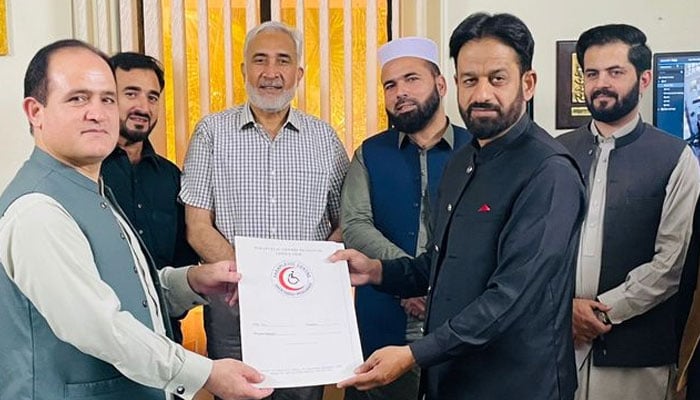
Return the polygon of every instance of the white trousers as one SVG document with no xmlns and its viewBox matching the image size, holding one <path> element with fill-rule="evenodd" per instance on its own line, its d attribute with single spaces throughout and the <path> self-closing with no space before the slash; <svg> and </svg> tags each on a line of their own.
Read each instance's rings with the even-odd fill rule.
<svg viewBox="0 0 700 400">
<path fill-rule="evenodd" d="M 578 381 L 579 385 L 575 396 L 575 400 L 672 400 L 673 384 L 677 369 L 672 365 L 658 367 L 636 368 L 597 367 L 592 364 L 590 355 L 578 372 Z"/>
</svg>

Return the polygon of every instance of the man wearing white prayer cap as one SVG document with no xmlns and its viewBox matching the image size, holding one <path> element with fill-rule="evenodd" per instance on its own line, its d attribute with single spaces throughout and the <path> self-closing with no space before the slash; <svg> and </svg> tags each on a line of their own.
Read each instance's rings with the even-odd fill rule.
<svg viewBox="0 0 700 400">
<path fill-rule="evenodd" d="M 469 142 L 471 137 L 465 129 L 451 124 L 444 111 L 442 99 L 446 92 L 446 82 L 439 69 L 439 54 L 437 46 L 432 40 L 418 37 L 407 37 L 391 41 L 379 49 L 378 56 L 381 66 L 381 77 L 390 129 L 369 138 L 357 149 L 346 178 L 341 199 L 341 224 L 346 247 L 357 249 L 371 257 L 384 259 L 418 255 L 424 252 L 430 239 L 429 218 L 430 204 L 434 203 L 442 171 L 453 150 Z M 357 288 L 356 306 L 364 356 L 368 356 L 378 349 L 390 345 L 404 345 L 420 338 L 426 308 L 424 297 L 401 299 L 366 286 Z M 418 367 L 410 370 L 391 384 L 366 391 L 350 388 L 346 389 L 346 400 L 416 400 L 418 393 Z"/>
<path fill-rule="evenodd" d="M 386 346 L 372 353 L 355 371 L 356 375 L 337 384 L 341 388 L 353 386 L 362 391 L 389 384 L 417 365 L 421 367 L 420 392 L 423 400 L 509 400 L 513 399 L 570 400 L 574 398 L 576 375 L 571 322 L 578 235 L 585 211 L 586 196 L 582 176 L 573 158 L 561 144 L 529 118 L 525 106 L 535 93 L 537 74 L 532 68 L 535 41 L 525 23 L 513 15 L 476 13 L 464 19 L 452 33 L 448 46 L 455 65 L 459 111 L 474 140 L 454 151 L 444 169 L 436 199 L 431 206 L 433 229 L 429 250 L 414 258 L 372 259 L 353 249 L 339 250 L 328 259 L 332 262 L 347 260 L 353 286 L 373 285 L 374 289 L 400 296 L 427 295 L 423 338 L 406 345 Z M 395 164 L 396 176 L 408 166 Z"/>
</svg>

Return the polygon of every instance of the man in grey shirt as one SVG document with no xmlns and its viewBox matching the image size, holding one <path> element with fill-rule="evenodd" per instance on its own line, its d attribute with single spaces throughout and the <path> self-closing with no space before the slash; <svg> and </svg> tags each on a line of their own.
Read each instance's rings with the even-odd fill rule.
<svg viewBox="0 0 700 400">
<path fill-rule="evenodd" d="M 576 291 L 573 303 L 573 332 L 579 371 L 578 399 L 645 400 L 670 398 L 675 363 L 677 358 L 677 334 L 674 330 L 676 314 L 676 295 L 692 231 L 693 214 L 700 189 L 700 173 L 697 160 L 685 142 L 642 122 L 638 111 L 641 94 L 651 83 L 651 51 L 646 44 L 646 36 L 636 27 L 621 24 L 594 27 L 581 35 L 577 43 L 577 57 L 583 69 L 586 101 L 593 122 L 558 138 L 579 162 L 588 187 L 589 200 L 587 216 L 582 227 L 576 274 Z"/>
</svg>

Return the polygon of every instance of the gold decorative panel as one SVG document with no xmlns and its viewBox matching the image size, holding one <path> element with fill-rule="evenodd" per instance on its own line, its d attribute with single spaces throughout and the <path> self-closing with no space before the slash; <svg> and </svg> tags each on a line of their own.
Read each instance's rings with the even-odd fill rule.
<svg viewBox="0 0 700 400">
<path fill-rule="evenodd" d="M 330 69 L 330 99 L 331 115 L 329 123 L 335 128 L 342 141 L 345 137 L 345 121 L 346 115 L 344 107 L 345 100 L 344 87 L 347 83 L 352 85 L 353 101 L 352 117 L 353 121 L 352 143 L 345 143 L 347 149 L 354 150 L 366 138 L 377 132 L 366 132 L 367 115 L 366 96 L 366 47 L 367 39 L 365 35 L 367 13 L 366 8 L 366 1 L 355 1 L 352 10 L 352 51 L 353 69 L 351 78 L 344 75 L 344 59 L 345 55 L 344 42 L 344 13 L 342 2 L 331 2 L 329 13 L 329 29 L 330 65 L 322 67 Z M 319 49 L 320 45 L 319 11 L 317 3 L 315 8 L 307 7 L 304 16 L 304 36 L 306 64 L 305 80 L 306 84 L 306 112 L 316 116 L 320 115 L 320 78 L 321 70 Z M 377 47 L 387 42 L 387 3 L 380 0 L 377 12 L 377 24 L 378 28 Z M 376 88 L 378 101 L 377 106 L 378 126 L 382 129 L 387 126 L 387 117 L 385 111 L 381 83 Z M 281 12 L 281 21 L 291 26 L 296 26 L 296 7 L 285 7 L 284 3 Z"/>
<path fill-rule="evenodd" d="M 8 54 L 8 46 L 7 25 L 7 16 L 5 0 L 0 0 L 0 55 L 4 55 Z"/>
<path fill-rule="evenodd" d="M 315 116 L 321 116 L 321 71 L 326 68 L 330 74 L 330 84 L 328 96 L 330 103 L 330 122 L 349 151 L 354 150 L 367 137 L 377 132 L 366 132 L 367 116 L 366 93 L 367 89 L 366 36 L 367 1 L 358 0 L 352 1 L 352 21 L 344 21 L 344 2 L 334 0 L 329 2 L 329 38 L 320 38 L 320 17 L 319 2 L 306 0 L 305 4 L 304 17 L 305 88 L 304 111 Z M 232 90 L 233 104 L 242 104 L 246 101 L 244 80 L 239 66 L 243 61 L 243 48 L 246 31 L 246 14 L 247 0 L 230 0 L 230 10 L 225 10 L 223 0 L 208 0 L 207 5 L 208 12 L 207 31 L 200 32 L 198 28 L 198 0 L 184 0 L 185 60 L 173 60 L 171 10 L 172 0 L 162 0 L 163 62 L 166 67 L 166 87 L 174 88 L 172 68 L 173 63 L 184 63 L 187 78 L 186 93 L 176 93 L 172 90 L 165 90 L 167 153 L 169 158 L 179 161 L 184 157 L 185 149 L 175 149 L 175 124 L 173 96 L 187 95 L 187 132 L 191 133 L 202 116 L 200 106 L 200 67 L 198 37 L 201 33 L 208 35 L 209 112 L 221 111 L 227 107 L 226 95 L 227 89 Z M 369 14 L 377 17 L 377 37 L 370 40 L 377 40 L 377 48 L 387 41 L 387 1 L 377 1 L 377 11 Z M 344 76 L 344 23 L 352 22 L 352 76 Z M 280 17 L 283 22 L 291 26 L 296 26 L 296 1 L 281 1 Z M 381 85 L 379 81 L 376 89 L 378 102 L 376 109 L 379 130 L 383 130 L 387 125 Z M 320 65 L 320 40 L 329 40 L 330 65 Z M 229 13 L 231 37 L 231 55 L 225 54 L 225 13 Z M 351 116 L 345 114 L 345 85 L 352 85 L 353 104 Z M 226 62 L 228 56 L 234 88 L 226 88 Z M 346 118 L 352 118 L 352 140 L 349 144 L 345 132 Z M 295 98 L 293 105 L 298 107 L 299 101 Z"/>
</svg>

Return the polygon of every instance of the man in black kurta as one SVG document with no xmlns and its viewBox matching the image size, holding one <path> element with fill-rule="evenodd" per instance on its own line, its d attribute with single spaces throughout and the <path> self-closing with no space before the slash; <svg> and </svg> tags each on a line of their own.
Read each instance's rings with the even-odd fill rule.
<svg viewBox="0 0 700 400">
<path fill-rule="evenodd" d="M 572 338 L 570 329 L 575 251 L 585 203 L 583 183 L 576 165 L 565 149 L 525 114 L 525 103 L 533 96 L 536 79 L 531 63 L 533 43 L 530 33 L 521 21 L 512 15 L 476 14 L 466 18 L 453 34 L 449 45 L 457 67 L 458 100 L 462 117 L 475 138 L 472 143 L 457 151 L 446 167 L 440 186 L 435 212 L 435 234 L 432 249 L 415 259 L 371 260 L 352 250 L 338 253 L 335 257 L 349 260 L 352 282 L 357 285 L 371 283 L 381 290 L 401 296 L 428 295 L 425 337 L 407 346 L 383 348 L 372 354 L 358 370 L 358 375 L 340 384 L 364 389 L 385 384 L 416 363 L 422 368 L 423 390 L 427 399 L 572 399 L 576 385 Z"/>
<path fill-rule="evenodd" d="M 148 138 L 158 121 L 161 95 L 164 88 L 164 72 L 156 59 L 140 53 L 122 52 L 109 58 L 116 75 L 120 118 L 120 136 L 116 148 L 102 163 L 101 172 L 104 182 L 112 191 L 120 207 L 137 233 L 143 241 L 157 268 L 161 269 L 167 266 L 178 267 L 198 264 L 199 258 L 186 241 L 184 214 L 184 206 L 178 202 L 177 196 L 180 190 L 180 169 L 173 163 L 156 153 Z M 174 338 L 178 343 L 183 343 L 179 318 L 171 318 Z"/>
</svg>

